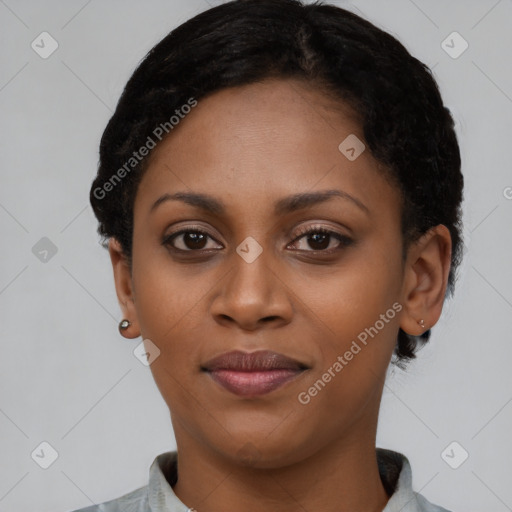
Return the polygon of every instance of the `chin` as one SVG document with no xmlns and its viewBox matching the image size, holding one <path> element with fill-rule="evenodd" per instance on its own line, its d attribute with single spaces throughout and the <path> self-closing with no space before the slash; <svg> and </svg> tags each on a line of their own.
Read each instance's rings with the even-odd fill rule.
<svg viewBox="0 0 512 512">
<path fill-rule="evenodd" d="M 253 435 L 249 438 L 241 439 L 237 439 L 235 435 L 228 446 L 217 446 L 216 451 L 233 462 L 243 467 L 259 469 L 276 469 L 288 466 L 298 462 L 302 460 L 309 455 L 313 444 L 310 442 L 295 440 L 291 440 L 290 435 L 284 438 L 276 435 L 271 441 L 267 433 L 261 433 L 261 436 Z M 305 446 L 309 448 L 306 452 Z"/>
</svg>

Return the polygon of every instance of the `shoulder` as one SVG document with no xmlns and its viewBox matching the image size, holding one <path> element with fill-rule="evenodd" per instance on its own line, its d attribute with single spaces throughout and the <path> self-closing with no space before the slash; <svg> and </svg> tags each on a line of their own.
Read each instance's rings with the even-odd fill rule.
<svg viewBox="0 0 512 512">
<path fill-rule="evenodd" d="M 425 497 L 420 494 L 415 492 L 414 494 L 418 507 L 418 512 L 452 512 L 442 507 L 437 505 L 436 505 L 428 501 Z"/>
<path fill-rule="evenodd" d="M 102 503 L 71 511 L 69 512 L 150 512 L 153 510 L 161 510 L 162 504 L 175 506 L 171 510 L 188 510 L 177 498 L 173 493 L 172 486 L 177 480 L 177 451 L 170 451 L 159 454 L 155 457 L 150 467 L 148 484 L 132 491 L 119 497 Z M 169 478 L 170 482 L 166 480 L 166 474 Z"/>
<path fill-rule="evenodd" d="M 377 456 L 380 475 L 384 486 L 390 498 L 383 512 L 451 512 L 448 510 L 432 503 L 419 493 L 413 490 L 411 465 L 407 457 L 403 454 L 395 451 L 379 448 L 377 448 Z"/>
<path fill-rule="evenodd" d="M 151 512 L 148 502 L 148 485 L 134 490 L 120 497 L 102 503 L 71 511 L 74 512 Z"/>
</svg>

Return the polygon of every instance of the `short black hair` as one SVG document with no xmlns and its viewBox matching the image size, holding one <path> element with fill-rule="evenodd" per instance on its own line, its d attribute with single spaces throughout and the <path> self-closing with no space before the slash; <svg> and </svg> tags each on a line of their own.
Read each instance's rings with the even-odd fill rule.
<svg viewBox="0 0 512 512">
<path fill-rule="evenodd" d="M 154 139 L 156 126 L 172 134 L 171 118 L 181 107 L 221 89 L 258 82 L 270 78 L 295 78 L 305 80 L 314 88 L 352 107 L 360 119 L 366 146 L 401 193 L 403 258 L 410 244 L 436 225 L 443 224 L 449 229 L 452 241 L 452 254 L 446 296 L 453 294 L 456 270 L 462 258 L 461 207 L 463 188 L 460 153 L 451 112 L 444 106 L 437 84 L 429 68 L 410 54 L 397 39 L 350 11 L 320 2 L 308 4 L 298 0 L 234 0 L 204 11 L 176 28 L 147 53 L 127 83 L 101 139 L 99 169 L 90 190 L 90 201 L 99 224 L 98 233 L 103 237 L 102 244 L 106 248 L 109 237 L 116 237 L 132 269 L 133 207 L 138 186 L 147 166 L 148 157 L 134 159 L 134 153 Z M 394 355 L 396 364 L 403 368 L 407 361 L 414 358 L 417 348 L 430 339 L 430 328 L 420 336 L 409 335 L 400 328 Z"/>
</svg>

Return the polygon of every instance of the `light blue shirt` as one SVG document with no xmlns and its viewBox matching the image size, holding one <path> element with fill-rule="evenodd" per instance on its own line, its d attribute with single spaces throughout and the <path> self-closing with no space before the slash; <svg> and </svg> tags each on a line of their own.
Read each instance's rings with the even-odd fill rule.
<svg viewBox="0 0 512 512">
<path fill-rule="evenodd" d="M 177 452 L 164 452 L 155 458 L 149 470 L 149 483 L 118 498 L 99 504 L 80 509 L 72 512 L 194 512 L 194 508 L 188 508 L 175 494 L 172 487 L 164 475 L 163 467 L 173 483 L 177 482 Z M 382 512 L 451 512 L 431 503 L 420 494 L 413 491 L 412 486 L 412 474 L 409 461 L 403 454 L 389 450 L 377 448 L 377 459 L 381 478 L 387 491 L 392 494 L 386 506 Z"/>
</svg>

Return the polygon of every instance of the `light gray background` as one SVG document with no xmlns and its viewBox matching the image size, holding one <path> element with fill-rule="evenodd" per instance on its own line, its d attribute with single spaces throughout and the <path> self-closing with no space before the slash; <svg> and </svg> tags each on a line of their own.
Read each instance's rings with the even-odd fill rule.
<svg viewBox="0 0 512 512">
<path fill-rule="evenodd" d="M 131 353 L 142 339 L 126 340 L 117 333 L 120 316 L 108 253 L 100 247 L 87 194 L 97 166 L 99 140 L 127 79 L 146 52 L 175 26 L 208 7 L 205 0 L 98 1 L 46 1 L 0 0 L 1 73 L 0 78 L 0 182 L 0 332 L 2 347 L 0 362 L 0 511 L 61 512 L 114 498 L 147 483 L 149 465 L 157 454 L 175 448 L 168 411 L 148 369 Z M 433 67 L 446 102 L 456 119 L 466 184 L 464 210 L 466 252 L 454 300 L 447 303 L 430 343 L 406 372 L 391 374 L 385 389 L 377 445 L 405 452 L 413 466 L 413 487 L 432 501 L 455 511 L 503 512 L 512 509 L 511 465 L 512 397 L 511 361 L 512 273 L 509 268 L 512 239 L 512 177 L 510 159 L 512 124 L 512 79 L 510 50 L 512 46 L 512 0 L 337 1 L 397 36 L 414 55 Z M 43 30 L 58 40 L 59 48 L 44 60 L 30 46 Z M 45 440 L 58 452 L 58 459 L 47 469 L 42 469 L 30 455 Z M 455 440 L 470 456 L 458 469 L 452 469 L 440 454 Z M 440 45 L 455 30 L 469 43 L 469 48 L 455 60 Z M 31 250 L 45 236 L 57 246 L 57 253 L 43 262 Z M 461 452 L 459 447 L 450 455 L 457 460 Z"/>
</svg>

